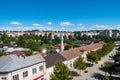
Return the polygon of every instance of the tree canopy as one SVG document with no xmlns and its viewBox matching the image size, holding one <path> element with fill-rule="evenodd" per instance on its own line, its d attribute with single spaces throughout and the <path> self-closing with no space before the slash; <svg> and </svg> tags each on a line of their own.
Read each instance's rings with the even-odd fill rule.
<svg viewBox="0 0 120 80">
<path fill-rule="evenodd" d="M 86 63 L 84 62 L 82 57 L 80 57 L 76 60 L 75 60 L 74 64 L 74 68 L 80 70 L 85 70 L 86 68 Z"/>
<path fill-rule="evenodd" d="M 50 80 L 71 80 L 70 72 L 67 66 L 63 63 L 61 62 L 63 61 L 58 61 L 57 63 L 56 61 L 56 65 L 55 63 L 53 74 L 51 74 L 51 75 L 50 78 L 51 76 Z"/>
<path fill-rule="evenodd" d="M 98 63 L 99 57 L 96 51 L 91 51 L 91 52 L 87 54 L 87 61 L 89 61 L 93 63 Z"/>
</svg>

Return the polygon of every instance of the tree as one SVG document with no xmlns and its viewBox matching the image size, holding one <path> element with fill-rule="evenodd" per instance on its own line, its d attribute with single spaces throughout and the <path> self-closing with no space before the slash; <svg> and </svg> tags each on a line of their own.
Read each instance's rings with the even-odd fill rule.
<svg viewBox="0 0 120 80">
<path fill-rule="evenodd" d="M 0 56 L 6 55 L 5 54 L 5 52 L 1 51 L 0 52 Z"/>
<path fill-rule="evenodd" d="M 118 52 L 114 55 L 109 57 L 113 59 L 115 63 L 119 63 L 120 65 L 120 52 Z"/>
<path fill-rule="evenodd" d="M 99 57 L 100 56 L 96 53 L 98 52 L 92 51 L 91 52 L 87 54 L 87 61 L 89 61 L 93 63 L 96 62 L 94 63 L 98 63 Z"/>
<path fill-rule="evenodd" d="M 70 72 L 67 66 L 63 63 L 61 62 L 63 61 L 58 61 L 57 63 L 56 61 L 56 65 L 55 63 L 53 74 L 51 74 L 50 79 L 51 80 L 71 80 Z"/>
<path fill-rule="evenodd" d="M 103 67 L 105 70 L 105 76 L 107 76 L 107 72 L 111 73 L 109 72 L 111 72 L 111 68 L 112 64 L 111 62 L 104 62 Z M 111 74 L 110 75 L 111 77 Z"/>
<path fill-rule="evenodd" d="M 85 33 L 82 37 L 83 40 L 88 40 L 88 37 Z"/>
<path fill-rule="evenodd" d="M 103 80 L 110 80 L 110 78 L 109 77 L 105 75 L 104 77 L 103 75 Z"/>
<path fill-rule="evenodd" d="M 26 47 L 31 49 L 35 51 L 38 51 L 40 48 L 40 46 L 35 40 L 29 39 L 27 40 L 26 41 Z"/>
<path fill-rule="evenodd" d="M 64 49 L 64 50 L 68 50 L 72 47 L 70 45 L 66 45 Z"/>
<path fill-rule="evenodd" d="M 85 62 L 84 62 L 82 57 L 80 57 L 76 60 L 75 60 L 74 64 L 74 68 L 79 70 L 82 71 L 80 70 L 85 70 L 86 69 L 86 65 Z M 80 75 L 81 75 L 81 74 L 80 73 Z"/>
<path fill-rule="evenodd" d="M 1 37 L 1 40 L 4 41 L 2 42 L 6 44 L 10 43 L 10 39 L 8 35 L 7 36 L 5 32 Z"/>
<path fill-rule="evenodd" d="M 33 50 L 29 49 L 26 53 L 26 56 L 29 56 L 33 54 Z"/>
</svg>

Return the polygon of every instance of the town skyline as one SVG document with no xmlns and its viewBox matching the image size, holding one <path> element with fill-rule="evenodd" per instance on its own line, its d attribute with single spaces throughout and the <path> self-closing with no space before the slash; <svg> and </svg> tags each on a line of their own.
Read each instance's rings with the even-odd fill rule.
<svg viewBox="0 0 120 80">
<path fill-rule="evenodd" d="M 83 31 L 94 30 L 113 29 L 120 29 L 120 22 L 119 24 L 120 18 L 120 13 L 119 8 L 120 10 L 120 4 L 119 6 L 120 1 L 118 0 L 114 1 L 114 0 L 107 1 L 109 0 L 100 0 L 102 1 L 94 0 L 57 0 L 59 1 L 53 0 L 49 1 L 49 0 L 10 0 L 1 0 L 0 3 L 0 12 L 1 10 L 0 17 L 0 30 L 17 31 L 36 30 L 54 30 L 59 31 L 57 30 L 72 31 Z"/>
</svg>

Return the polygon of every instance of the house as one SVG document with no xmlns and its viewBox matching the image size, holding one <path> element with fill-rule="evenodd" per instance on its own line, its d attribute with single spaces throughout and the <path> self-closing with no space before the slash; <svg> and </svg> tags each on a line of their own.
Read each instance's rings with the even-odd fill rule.
<svg viewBox="0 0 120 80">
<path fill-rule="evenodd" d="M 105 43 L 103 41 L 99 41 L 101 42 L 90 44 L 91 45 L 87 45 L 79 47 L 79 50 L 84 53 L 83 54 L 82 56 L 83 56 L 85 61 L 87 61 L 87 56 L 88 52 L 93 51 L 95 51 L 103 47 Z"/>
<path fill-rule="evenodd" d="M 45 79 L 48 80 L 50 79 L 50 74 L 53 73 L 53 68 L 56 62 L 60 60 L 64 62 L 65 64 L 66 62 L 66 60 L 61 54 L 57 53 L 55 54 L 51 54 L 44 57 L 46 62 L 46 72 L 45 76 L 46 74 Z"/>
<path fill-rule="evenodd" d="M 8 48 L 12 48 L 15 47 L 9 44 L 0 44 L 0 51 L 7 50 Z"/>
<path fill-rule="evenodd" d="M 60 52 L 61 46 L 61 44 L 57 44 L 51 47 L 51 48 L 55 50 L 57 51 L 55 52 Z M 63 45 L 64 47 L 68 45 L 69 44 L 63 43 Z"/>
<path fill-rule="evenodd" d="M 64 58 L 65 56 L 65 58 L 67 61 L 67 63 L 66 63 L 68 67 L 69 68 L 73 68 L 74 61 L 80 56 L 83 57 L 83 53 L 78 49 L 80 48 L 71 48 L 71 49 L 63 51 L 58 54 L 61 54 Z"/>
<path fill-rule="evenodd" d="M 98 49 L 102 48 L 105 43 L 103 41 L 99 41 L 101 42 L 90 44 L 91 45 L 87 45 L 79 47 L 79 49 L 87 52 L 94 51 L 98 50 Z"/>
<path fill-rule="evenodd" d="M 44 74 L 46 69 L 45 66 L 45 61 L 43 57 L 39 55 L 25 56 L 26 57 L 15 55 L 9 54 L 11 55 L 8 55 L 0 57 L 0 80 L 43 80 L 44 78 Z"/>
</svg>

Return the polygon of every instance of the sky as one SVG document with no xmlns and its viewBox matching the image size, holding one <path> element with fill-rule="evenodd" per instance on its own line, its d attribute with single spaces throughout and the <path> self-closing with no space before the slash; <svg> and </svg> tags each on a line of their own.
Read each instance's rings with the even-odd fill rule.
<svg viewBox="0 0 120 80">
<path fill-rule="evenodd" d="M 120 0 L 0 0 L 0 30 L 18 30 L 16 31 L 33 30 L 37 29 L 40 30 L 56 30 L 61 31 L 59 30 L 72 31 L 84 31 L 91 30 L 114 29 L 120 29 Z"/>
</svg>

